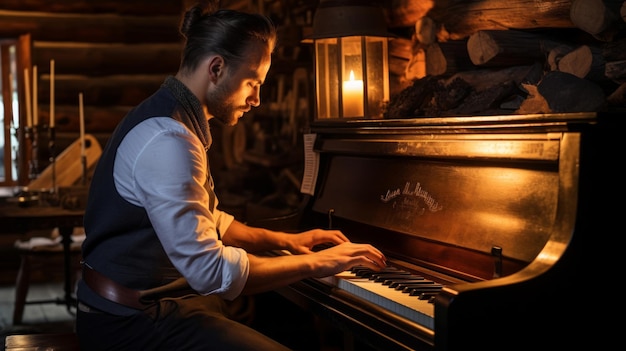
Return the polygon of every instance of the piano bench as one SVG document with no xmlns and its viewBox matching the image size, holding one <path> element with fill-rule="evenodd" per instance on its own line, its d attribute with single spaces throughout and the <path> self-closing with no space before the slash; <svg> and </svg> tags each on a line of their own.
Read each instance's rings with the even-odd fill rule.
<svg viewBox="0 0 626 351">
<path fill-rule="evenodd" d="M 45 350 L 66 351 L 79 351 L 78 339 L 75 333 L 59 333 L 51 334 L 34 334 L 12 335 L 6 336 L 5 343 L 5 351 Z"/>
</svg>

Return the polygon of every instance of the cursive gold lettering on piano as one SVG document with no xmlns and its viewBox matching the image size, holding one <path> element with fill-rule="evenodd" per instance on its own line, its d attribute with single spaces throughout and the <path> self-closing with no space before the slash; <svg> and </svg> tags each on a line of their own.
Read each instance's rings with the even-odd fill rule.
<svg viewBox="0 0 626 351">
<path fill-rule="evenodd" d="M 416 183 L 414 188 L 411 187 L 411 182 L 406 182 L 402 191 L 400 188 L 392 189 L 387 190 L 386 194 L 380 196 L 383 203 L 387 203 L 396 198 L 402 195 L 414 197 L 421 198 L 428 207 L 431 212 L 436 212 L 442 210 L 443 206 L 436 201 L 430 194 L 428 191 L 424 190 L 419 182 Z"/>
</svg>

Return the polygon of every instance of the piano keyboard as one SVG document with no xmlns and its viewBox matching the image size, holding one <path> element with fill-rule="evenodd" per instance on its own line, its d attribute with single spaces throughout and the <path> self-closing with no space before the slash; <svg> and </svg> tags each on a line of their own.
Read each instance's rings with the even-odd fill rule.
<svg viewBox="0 0 626 351">
<path fill-rule="evenodd" d="M 424 278 L 392 267 L 389 267 L 381 272 L 375 272 L 367 269 L 357 268 L 323 279 L 328 283 L 410 320 L 428 328 L 434 329 L 434 306 L 431 301 L 435 294 L 442 289 L 442 285 Z"/>
</svg>

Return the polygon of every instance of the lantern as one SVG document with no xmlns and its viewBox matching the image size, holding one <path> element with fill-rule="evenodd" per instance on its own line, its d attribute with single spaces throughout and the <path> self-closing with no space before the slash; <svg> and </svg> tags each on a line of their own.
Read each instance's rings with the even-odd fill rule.
<svg viewBox="0 0 626 351">
<path fill-rule="evenodd" d="M 361 0 L 321 0 L 314 17 L 311 39 L 314 45 L 315 59 L 316 104 L 317 118 L 364 118 L 369 119 L 382 118 L 383 106 L 389 99 L 388 48 L 388 40 L 391 36 L 388 32 L 382 8 L 373 1 Z"/>
</svg>

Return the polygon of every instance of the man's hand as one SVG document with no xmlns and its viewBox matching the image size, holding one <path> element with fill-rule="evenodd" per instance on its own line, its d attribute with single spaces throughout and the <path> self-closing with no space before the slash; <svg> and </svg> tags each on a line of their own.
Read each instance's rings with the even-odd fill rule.
<svg viewBox="0 0 626 351">
<path fill-rule="evenodd" d="M 336 274 L 356 266 L 363 266 L 378 271 L 386 266 L 386 258 L 383 253 L 371 245 L 367 244 L 361 244 L 346 242 L 314 253 L 316 265 L 315 273 L 314 277 L 324 277 Z"/>
<path fill-rule="evenodd" d="M 313 229 L 302 233 L 289 235 L 286 247 L 289 252 L 293 254 L 309 254 L 313 253 L 312 249 L 317 245 L 326 244 L 338 245 L 344 243 L 349 242 L 349 240 L 340 230 L 333 230 Z"/>
</svg>

